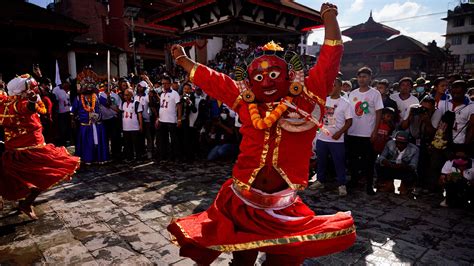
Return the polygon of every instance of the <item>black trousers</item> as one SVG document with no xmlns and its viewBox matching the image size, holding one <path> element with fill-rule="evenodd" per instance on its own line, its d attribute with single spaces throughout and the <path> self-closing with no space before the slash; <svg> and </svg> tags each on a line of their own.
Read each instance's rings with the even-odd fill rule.
<svg viewBox="0 0 474 266">
<path fill-rule="evenodd" d="M 66 146 L 67 144 L 71 139 L 73 133 L 71 127 L 71 114 L 70 112 L 66 112 L 64 113 L 58 113 L 57 118 L 58 136 L 56 144 L 59 146 Z"/>
<path fill-rule="evenodd" d="M 179 146 L 177 142 L 177 125 L 174 123 L 170 123 L 160 122 L 159 129 L 158 128 L 159 134 L 159 159 L 164 160 L 168 159 L 170 160 L 174 160 L 178 158 L 179 154 L 178 150 Z"/>
<path fill-rule="evenodd" d="M 367 181 L 366 185 L 368 189 L 373 187 L 373 181 L 375 161 L 376 158 L 371 141 L 370 142 L 370 137 L 366 137 L 348 136 L 347 134 L 346 139 L 347 147 L 347 151 L 346 151 L 349 164 L 349 170 L 351 174 L 351 180 L 350 182 L 353 186 L 360 178 L 365 177 Z"/>
<path fill-rule="evenodd" d="M 198 145 L 195 141 L 195 132 L 193 128 L 188 126 L 189 125 L 188 121 L 184 121 L 181 128 L 180 133 L 180 139 L 181 145 L 180 149 L 181 155 L 182 155 L 184 160 L 188 161 L 192 161 L 194 158 L 195 150 L 197 145 Z"/>
<path fill-rule="evenodd" d="M 111 154 L 113 158 L 117 158 L 121 157 L 122 147 L 121 124 L 120 119 L 115 117 L 110 119 L 102 121 L 104 124 L 106 129 L 106 133 L 107 137 L 110 142 L 110 148 Z"/>
<path fill-rule="evenodd" d="M 140 138 L 140 131 L 123 131 L 124 141 L 124 151 L 126 159 L 132 160 L 134 159 L 138 159 L 142 153 L 139 149 L 140 149 L 139 136 Z"/>
<path fill-rule="evenodd" d="M 466 179 L 462 178 L 455 181 L 449 181 L 445 184 L 446 194 L 446 200 L 447 204 L 451 207 L 473 207 L 474 205 L 473 200 L 474 202 L 474 186 L 470 185 Z"/>
</svg>

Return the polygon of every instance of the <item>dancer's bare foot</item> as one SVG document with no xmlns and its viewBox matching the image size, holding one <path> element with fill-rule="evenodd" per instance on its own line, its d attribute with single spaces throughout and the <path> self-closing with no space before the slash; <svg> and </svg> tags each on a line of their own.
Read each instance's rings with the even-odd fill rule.
<svg viewBox="0 0 474 266">
<path fill-rule="evenodd" d="M 30 204 L 25 203 L 24 201 L 20 201 L 18 205 L 20 212 L 21 212 L 26 215 L 32 220 L 38 220 L 38 218 L 35 213 L 34 210 L 33 206 Z"/>
</svg>

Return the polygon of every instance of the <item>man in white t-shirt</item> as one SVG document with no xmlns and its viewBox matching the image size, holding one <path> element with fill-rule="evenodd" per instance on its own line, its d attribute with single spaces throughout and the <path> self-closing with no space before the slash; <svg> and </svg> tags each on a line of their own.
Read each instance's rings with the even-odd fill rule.
<svg viewBox="0 0 474 266">
<path fill-rule="evenodd" d="M 369 86 L 372 74 L 372 70 L 366 66 L 358 70 L 357 77 L 359 88 L 352 91 L 348 98 L 351 105 L 353 116 L 352 126 L 348 129 L 347 143 L 349 163 L 349 167 L 351 172 L 351 178 L 350 185 L 355 186 L 359 178 L 367 178 L 366 189 L 367 194 L 374 195 L 373 184 L 373 180 L 375 157 L 375 153 L 373 149 L 372 142 L 377 137 L 377 130 L 379 126 L 383 107 L 383 103 L 381 95 L 379 91 Z"/>
<path fill-rule="evenodd" d="M 464 81 L 460 80 L 454 82 L 451 86 L 451 94 L 452 98 L 449 100 L 439 101 L 438 108 L 433 115 L 434 125 L 438 126 L 442 116 L 449 111 L 454 113 L 454 122 L 450 136 L 454 145 L 468 145 L 473 143 L 474 139 L 474 103 L 471 103 L 465 95 L 467 89 Z"/>
<path fill-rule="evenodd" d="M 55 96 L 56 104 L 57 119 L 58 133 L 58 139 L 56 144 L 59 146 L 66 146 L 68 141 L 70 141 L 72 133 L 71 126 L 71 108 L 72 106 L 70 100 L 70 94 L 69 92 L 70 84 L 68 80 L 65 80 L 58 86 L 54 88 L 52 92 Z"/>
<path fill-rule="evenodd" d="M 409 77 L 403 77 L 399 82 L 399 86 L 400 92 L 391 95 L 390 98 L 396 102 L 397 104 L 398 109 L 400 113 L 400 121 L 406 120 L 408 118 L 409 112 L 411 106 L 419 104 L 419 101 L 415 96 L 411 95 L 411 93 L 413 85 L 413 80 Z"/>
<path fill-rule="evenodd" d="M 171 89 L 171 78 L 166 76 L 162 78 L 163 91 L 160 96 L 160 103 L 159 116 L 156 122 L 156 126 L 159 132 L 159 159 L 164 160 L 168 159 L 173 160 L 178 159 L 178 148 L 176 127 L 181 127 L 182 119 L 182 110 L 180 101 L 181 99 L 177 91 Z M 170 145 L 170 150 L 167 149 Z"/>
<path fill-rule="evenodd" d="M 146 92 L 148 89 L 148 82 L 142 81 L 137 84 L 136 90 L 135 101 L 138 101 L 142 107 L 143 111 L 142 113 L 143 121 L 143 130 L 142 135 L 140 138 L 140 150 L 143 151 L 145 150 L 145 141 L 146 139 L 146 144 L 147 158 L 150 159 L 152 158 L 152 152 L 154 149 L 152 132 L 151 128 L 152 124 L 150 120 L 150 113 L 151 111 L 149 107 L 149 98 Z"/>
<path fill-rule="evenodd" d="M 350 127 L 352 123 L 352 117 L 351 106 L 346 98 L 341 97 L 342 80 L 336 79 L 334 83 L 333 90 L 327 98 L 326 101 L 326 111 L 323 120 L 324 128 L 318 132 L 316 147 L 316 151 L 318 158 L 317 177 L 317 181 L 310 186 L 311 189 L 320 187 L 321 189 L 326 178 L 327 160 L 329 154 L 331 154 L 334 164 L 337 176 L 339 195 L 343 196 L 347 195 L 346 184 L 345 150 L 344 135 Z"/>
<path fill-rule="evenodd" d="M 133 90 L 127 89 L 124 93 L 124 100 L 125 100 L 121 106 L 122 114 L 122 123 L 124 142 L 124 153 L 127 159 L 128 160 L 139 159 L 141 155 L 139 149 L 140 146 L 139 141 L 140 134 L 143 130 L 143 119 L 142 115 L 143 111 L 142 105 L 137 101 L 134 100 Z"/>
</svg>

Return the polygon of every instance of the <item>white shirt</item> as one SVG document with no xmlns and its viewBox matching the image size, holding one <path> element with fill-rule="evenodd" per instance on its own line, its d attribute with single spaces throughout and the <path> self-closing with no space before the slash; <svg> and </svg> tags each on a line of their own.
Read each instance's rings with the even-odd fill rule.
<svg viewBox="0 0 474 266">
<path fill-rule="evenodd" d="M 142 111 L 143 122 L 150 122 L 150 114 L 149 103 L 149 99 L 148 95 L 142 96 L 135 95 L 134 100 L 140 102 L 141 107 L 142 105 L 143 113 Z"/>
<path fill-rule="evenodd" d="M 195 122 L 197 119 L 199 112 L 199 102 L 204 99 L 197 95 L 194 96 L 196 96 L 194 102 L 194 106 L 196 107 L 197 111 L 198 112 L 192 113 L 194 112 L 190 112 L 189 117 L 189 125 L 190 127 L 194 127 Z"/>
<path fill-rule="evenodd" d="M 439 101 L 438 108 L 433 115 L 432 120 L 433 126 L 437 127 L 442 116 L 446 111 L 455 111 L 455 120 L 452 133 L 453 139 L 454 144 L 464 144 L 466 135 L 467 128 L 466 124 L 469 123 L 470 118 L 474 113 L 474 102 L 467 105 L 463 104 L 459 105 L 453 110 L 453 105 L 451 100 L 447 101 Z"/>
<path fill-rule="evenodd" d="M 329 96 L 326 100 L 326 110 L 323 119 L 324 128 L 329 131 L 329 135 L 328 135 L 322 131 L 319 131 L 318 136 L 318 140 L 325 141 L 325 142 L 342 143 L 344 142 L 344 134 L 337 140 L 332 139 L 332 136 L 341 129 L 344 125 L 346 120 L 354 117 L 351 111 L 351 106 L 347 99 L 341 96 L 341 97 L 337 99 L 333 99 Z"/>
<path fill-rule="evenodd" d="M 161 95 L 160 99 L 159 120 L 160 122 L 171 123 L 177 123 L 177 110 L 176 105 L 180 102 L 180 98 L 179 93 L 172 89 L 171 88 L 170 92 L 163 92 Z"/>
<path fill-rule="evenodd" d="M 365 137 L 370 137 L 375 127 L 376 111 L 383 109 L 383 103 L 381 95 L 379 91 L 375 89 L 370 87 L 368 91 L 364 92 L 360 92 L 360 89 L 357 89 L 351 92 L 349 96 L 349 102 L 351 106 L 353 117 L 353 121 L 351 126 L 348 131 L 348 135 L 352 136 Z"/>
<path fill-rule="evenodd" d="M 55 95 L 56 99 L 58 102 L 58 113 L 64 113 L 69 112 L 71 111 L 70 94 L 58 86 L 53 89 L 53 94 Z"/>
<path fill-rule="evenodd" d="M 460 173 L 460 170 L 454 167 L 453 166 L 453 161 L 451 160 L 447 161 L 446 162 L 441 171 L 442 174 L 449 174 L 457 172 Z M 463 171 L 463 177 L 470 181 L 474 180 L 474 167 L 472 167 Z M 471 160 L 473 159 L 468 159 Z"/>
<path fill-rule="evenodd" d="M 123 131 L 136 131 L 140 130 L 139 123 L 138 115 L 137 113 L 143 112 L 142 105 L 138 103 L 138 109 L 136 110 L 135 111 L 136 101 L 130 103 L 126 102 L 122 104 L 120 109 L 123 111 L 122 118 L 122 125 Z"/>
<path fill-rule="evenodd" d="M 400 112 L 400 117 L 403 121 L 407 119 L 409 115 L 409 111 L 412 105 L 414 105 L 419 104 L 419 100 L 414 96 L 412 95 L 408 98 L 404 100 L 400 99 L 399 93 L 394 94 L 390 95 L 390 98 L 395 101 Z"/>
</svg>

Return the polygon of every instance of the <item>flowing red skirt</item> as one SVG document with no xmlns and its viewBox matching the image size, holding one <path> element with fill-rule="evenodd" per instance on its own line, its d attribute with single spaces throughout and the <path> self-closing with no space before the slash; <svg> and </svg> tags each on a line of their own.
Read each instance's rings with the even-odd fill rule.
<svg viewBox="0 0 474 266">
<path fill-rule="evenodd" d="M 19 151 L 11 150 L 5 151 L 2 157 L 0 168 L 0 195 L 9 200 L 17 200 L 25 198 L 30 192 L 30 188 L 36 188 L 40 190 L 46 190 L 63 180 L 70 179 L 80 165 L 80 158 L 70 155 L 64 147 L 56 147 L 50 143 L 45 146 L 40 148 Z"/>
<path fill-rule="evenodd" d="M 354 243 L 356 236 L 354 222 L 350 213 L 338 213 L 334 215 L 322 215 L 318 216 L 298 198 L 294 204 L 286 208 L 272 213 L 264 210 L 251 207 L 245 204 L 231 189 L 232 182 L 231 178 L 223 185 L 211 207 L 207 211 L 179 219 L 169 224 L 168 229 L 175 238 L 180 246 L 180 255 L 190 258 L 199 263 L 208 264 L 218 257 L 221 252 L 229 252 L 247 250 L 256 250 L 273 254 L 303 257 L 318 257 L 341 251 L 348 248 Z"/>
</svg>

